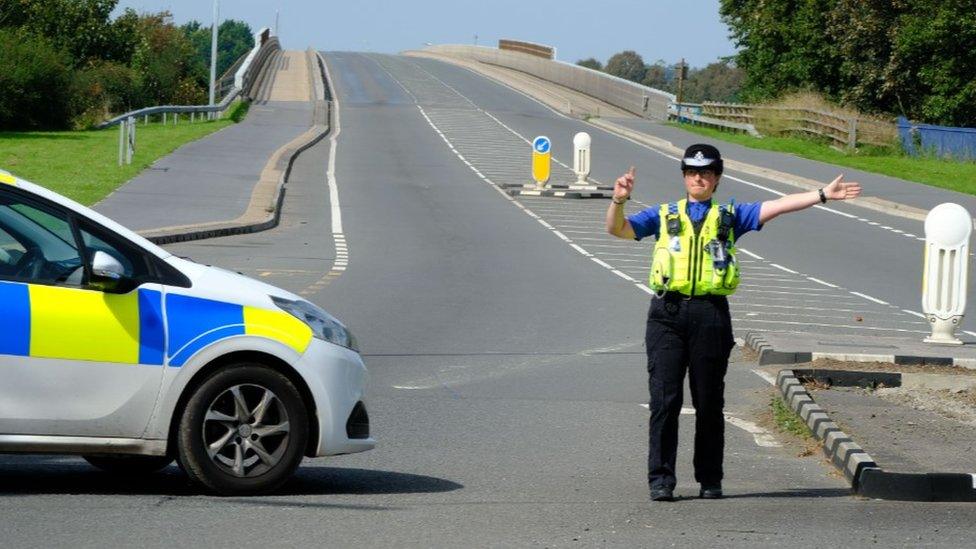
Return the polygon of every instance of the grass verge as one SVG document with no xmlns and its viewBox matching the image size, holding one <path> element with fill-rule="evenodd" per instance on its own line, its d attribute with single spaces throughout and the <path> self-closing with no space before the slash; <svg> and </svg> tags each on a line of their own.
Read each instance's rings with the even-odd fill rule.
<svg viewBox="0 0 976 549">
<path fill-rule="evenodd" d="M 164 126 L 160 123 L 138 124 L 136 130 L 136 151 L 131 165 L 118 166 L 119 128 L 115 127 L 99 130 L 70 131 L 0 132 L 0 168 L 87 205 L 96 203 L 122 184 L 138 174 L 158 159 L 169 154 L 179 147 L 235 123 L 230 117 L 212 121 L 189 123 L 186 117 L 181 117 L 180 124 Z"/>
<path fill-rule="evenodd" d="M 912 157 L 885 149 L 865 147 L 854 153 L 842 152 L 818 142 L 792 137 L 769 137 L 757 138 L 744 134 L 738 134 L 700 126 L 670 122 L 669 124 L 687 131 L 719 140 L 737 144 L 752 148 L 793 154 L 805 158 L 890 176 L 969 194 L 976 194 L 976 162 L 958 162 L 929 157 Z M 883 189 L 878 194 L 883 196 Z"/>
<path fill-rule="evenodd" d="M 802 439 L 813 439 L 813 434 L 799 416 L 788 407 L 781 397 L 777 395 L 771 398 L 770 403 L 774 423 L 779 430 Z"/>
</svg>

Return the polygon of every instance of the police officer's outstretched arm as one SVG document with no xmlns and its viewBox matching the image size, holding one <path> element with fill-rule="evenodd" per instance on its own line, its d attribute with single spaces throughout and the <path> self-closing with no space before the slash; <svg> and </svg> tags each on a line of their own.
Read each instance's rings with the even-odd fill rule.
<svg viewBox="0 0 976 549">
<path fill-rule="evenodd" d="M 759 222 L 763 224 L 782 214 L 805 209 L 822 202 L 829 200 L 843 200 L 855 198 L 861 194 L 861 187 L 859 183 L 844 181 L 842 173 L 829 184 L 818 191 L 812 191 L 787 195 L 777 199 L 766 201 L 761 204 Z"/>
<path fill-rule="evenodd" d="M 606 215 L 606 229 L 609 234 L 625 239 L 633 240 L 636 235 L 631 225 L 624 215 L 624 205 L 629 198 L 633 189 L 636 172 L 635 166 L 631 166 L 627 173 L 618 178 L 615 182 L 613 196 Z"/>
</svg>

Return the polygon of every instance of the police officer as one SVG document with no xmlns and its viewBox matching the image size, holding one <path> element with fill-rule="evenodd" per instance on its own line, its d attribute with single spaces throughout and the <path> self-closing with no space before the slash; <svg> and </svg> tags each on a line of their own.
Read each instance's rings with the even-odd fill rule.
<svg viewBox="0 0 976 549">
<path fill-rule="evenodd" d="M 620 238 L 640 240 L 653 234 L 657 239 L 652 255 L 650 285 L 657 295 L 651 299 L 645 337 L 649 378 L 650 402 L 648 476 L 652 501 L 672 501 L 676 480 L 675 470 L 679 416 L 682 405 L 684 376 L 687 369 L 696 419 L 693 463 L 702 498 L 722 498 L 724 435 L 724 378 L 734 343 L 727 297 L 738 287 L 739 273 L 735 251 L 736 241 L 749 231 L 760 230 L 765 223 L 779 215 L 804 209 L 829 200 L 846 200 L 860 195 L 860 185 L 844 181 L 842 174 L 820 190 L 794 194 L 763 202 L 719 205 L 712 200 L 724 168 L 720 152 L 709 144 L 695 144 L 686 149 L 681 164 L 687 198 L 655 206 L 625 217 L 624 208 L 634 187 L 635 167 L 616 180 L 612 201 L 607 211 L 606 224 L 609 233 Z"/>
</svg>

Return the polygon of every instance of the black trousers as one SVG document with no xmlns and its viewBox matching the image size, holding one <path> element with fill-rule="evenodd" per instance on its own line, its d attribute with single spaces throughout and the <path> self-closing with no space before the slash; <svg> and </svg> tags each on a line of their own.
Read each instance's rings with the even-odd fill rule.
<svg viewBox="0 0 976 549">
<path fill-rule="evenodd" d="M 649 309 L 645 339 L 648 363 L 650 402 L 648 477 L 651 489 L 662 488 L 674 489 L 676 482 L 675 468 L 678 440 L 678 421 L 683 402 L 683 390 L 685 371 L 689 372 L 690 391 L 696 419 L 694 450 L 695 480 L 705 485 L 719 484 L 723 477 L 724 427 L 724 377 L 727 371 L 729 355 L 734 344 L 728 302 L 724 297 L 712 296 L 689 299 L 668 295 L 663 298 L 653 298 Z"/>
</svg>

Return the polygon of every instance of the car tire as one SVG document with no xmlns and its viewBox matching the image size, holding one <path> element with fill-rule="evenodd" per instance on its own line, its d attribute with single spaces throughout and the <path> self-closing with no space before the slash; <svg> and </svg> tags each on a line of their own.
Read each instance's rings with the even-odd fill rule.
<svg viewBox="0 0 976 549">
<path fill-rule="evenodd" d="M 251 363 L 230 365 L 217 371 L 196 388 L 184 407 L 178 428 L 177 451 L 180 464 L 192 480 L 220 495 L 251 495 L 274 491 L 291 476 L 302 460 L 308 437 L 308 417 L 303 400 L 297 388 L 286 376 L 266 366 Z"/>
<path fill-rule="evenodd" d="M 154 473 L 166 467 L 173 462 L 173 457 L 169 456 L 118 455 L 87 455 L 83 458 L 93 466 L 107 472 L 124 475 L 141 475 Z"/>
</svg>

